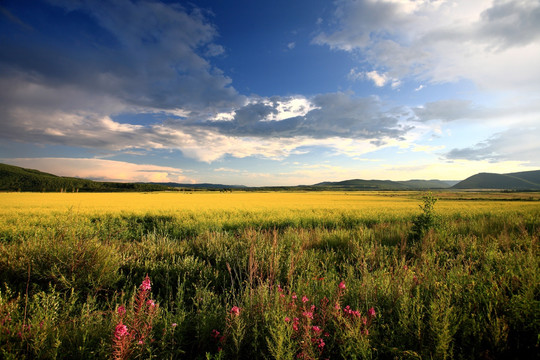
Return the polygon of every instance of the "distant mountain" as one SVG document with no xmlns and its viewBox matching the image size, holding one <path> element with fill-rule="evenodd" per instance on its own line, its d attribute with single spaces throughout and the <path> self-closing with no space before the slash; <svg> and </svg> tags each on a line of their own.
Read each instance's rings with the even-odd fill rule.
<svg viewBox="0 0 540 360">
<path fill-rule="evenodd" d="M 452 187 L 452 189 L 486 189 L 509 190 L 540 190 L 540 170 L 512 173 L 503 174 L 489 173 L 480 173 L 472 176 L 460 182 Z"/>
<path fill-rule="evenodd" d="M 4 164 L 0 164 L 0 191 L 68 192 L 97 192 L 148 191 L 183 190 L 232 190 L 259 191 L 349 191 L 426 190 L 449 189 L 461 190 L 470 189 L 525 190 L 540 190 L 540 170 L 505 174 L 480 173 L 463 180 L 452 186 L 452 181 L 428 180 L 414 180 L 402 181 L 354 179 L 336 182 L 323 182 L 312 185 L 259 187 L 249 187 L 241 185 L 229 185 L 205 183 L 199 184 L 165 183 L 130 183 L 102 182 L 70 177 L 63 177 L 39 171 Z"/>
<path fill-rule="evenodd" d="M 444 182 L 437 180 L 415 180 L 401 181 L 379 180 L 370 180 L 352 179 L 354 180 L 349 180 L 337 182 L 324 182 L 313 185 L 312 187 L 319 188 L 326 188 L 332 190 L 411 190 L 417 190 L 440 189 L 450 188 L 450 185 Z"/>
<path fill-rule="evenodd" d="M 407 186 L 399 183 L 387 180 L 373 180 L 351 179 L 353 180 L 348 180 L 336 182 L 323 182 L 312 185 L 312 187 L 317 188 L 330 188 L 333 190 L 406 190 L 409 188 Z"/>
<path fill-rule="evenodd" d="M 189 183 L 180 183 L 168 182 L 166 183 L 149 183 L 152 184 L 156 184 L 163 185 L 176 188 L 209 189 L 232 189 L 230 188 L 239 189 L 244 189 L 248 186 L 240 185 L 226 185 L 222 184 L 202 183 L 197 183 L 193 184 Z"/>
<path fill-rule="evenodd" d="M 407 186 L 407 187 L 416 189 L 420 190 L 431 189 L 446 189 L 452 187 L 450 186 L 452 185 L 445 181 L 437 180 L 410 180 L 406 181 L 398 181 L 398 183 L 400 183 Z"/>
</svg>

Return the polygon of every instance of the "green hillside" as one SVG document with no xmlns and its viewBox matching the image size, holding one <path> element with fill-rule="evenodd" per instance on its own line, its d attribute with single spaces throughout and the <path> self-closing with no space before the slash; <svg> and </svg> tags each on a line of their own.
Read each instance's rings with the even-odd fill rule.
<svg viewBox="0 0 540 360">
<path fill-rule="evenodd" d="M 527 172 L 523 172 L 503 174 L 487 173 L 480 173 L 472 176 L 460 182 L 452 187 L 454 189 L 493 189 L 516 190 L 540 190 L 540 171 L 529 171 Z"/>
<path fill-rule="evenodd" d="M 4 164 L 0 164 L 0 191 L 17 191 L 52 192 L 86 192 L 131 191 L 153 191 L 166 190 L 171 189 L 166 186 L 154 184 L 120 183 L 108 182 L 100 182 L 83 179 L 67 177 L 62 177 L 32 169 L 27 169 L 15 166 Z"/>
<path fill-rule="evenodd" d="M 407 181 L 398 181 L 398 183 L 402 184 L 410 188 L 419 190 L 432 189 L 446 189 L 451 187 L 448 183 L 438 180 L 409 180 Z"/>
<path fill-rule="evenodd" d="M 414 180 L 402 181 L 354 179 L 336 182 L 323 182 L 312 185 L 260 187 L 247 187 L 240 185 L 235 186 L 216 184 L 188 184 L 166 183 L 130 183 L 102 182 L 70 177 L 63 177 L 35 170 L 0 163 L 0 191 L 26 191 L 49 192 L 104 192 L 127 191 L 157 191 L 186 189 L 197 190 L 238 189 L 246 191 L 299 191 L 381 191 L 454 189 L 458 190 L 473 189 L 528 190 L 540 190 L 540 170 L 505 174 L 481 173 L 472 176 L 458 183 L 451 187 L 448 183 L 438 180 Z"/>
<path fill-rule="evenodd" d="M 314 188 L 336 190 L 406 190 L 410 189 L 408 186 L 395 182 L 387 180 L 371 180 L 354 179 L 337 182 L 324 182 L 316 184 L 312 186 Z"/>
<path fill-rule="evenodd" d="M 521 172 L 511 173 L 506 174 L 506 175 L 515 177 L 531 182 L 531 183 L 540 184 L 540 171 L 529 171 L 525 172 Z"/>
<path fill-rule="evenodd" d="M 450 185 L 444 182 L 437 180 L 415 180 L 401 181 L 379 180 L 368 180 L 355 179 L 351 180 L 347 180 L 338 182 L 324 182 L 313 185 L 314 188 L 325 188 L 333 190 L 415 190 L 438 189 L 450 188 Z"/>
</svg>

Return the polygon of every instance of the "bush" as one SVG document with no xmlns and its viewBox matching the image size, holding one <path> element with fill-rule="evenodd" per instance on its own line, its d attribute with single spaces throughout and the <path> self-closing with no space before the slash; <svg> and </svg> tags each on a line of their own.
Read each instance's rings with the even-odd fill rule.
<svg viewBox="0 0 540 360">
<path fill-rule="evenodd" d="M 409 234 L 409 239 L 413 241 L 417 241 L 423 238 L 427 232 L 431 229 L 437 228 L 439 224 L 439 220 L 437 216 L 434 211 L 434 206 L 437 200 L 430 191 L 422 197 L 423 201 L 423 205 L 419 205 L 422 211 L 422 213 L 414 217 L 413 221 L 413 225 Z"/>
</svg>

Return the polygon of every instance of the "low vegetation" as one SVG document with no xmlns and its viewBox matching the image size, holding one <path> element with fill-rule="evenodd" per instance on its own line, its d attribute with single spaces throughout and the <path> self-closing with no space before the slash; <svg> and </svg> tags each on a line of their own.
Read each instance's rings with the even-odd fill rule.
<svg viewBox="0 0 540 360">
<path fill-rule="evenodd" d="M 465 359 L 538 358 L 540 325 L 540 278 L 539 267 L 540 205 L 538 194 L 470 193 L 239 193 L 68 194 L 0 194 L 0 275 L 0 358 L 5 359 L 294 359 Z"/>
</svg>

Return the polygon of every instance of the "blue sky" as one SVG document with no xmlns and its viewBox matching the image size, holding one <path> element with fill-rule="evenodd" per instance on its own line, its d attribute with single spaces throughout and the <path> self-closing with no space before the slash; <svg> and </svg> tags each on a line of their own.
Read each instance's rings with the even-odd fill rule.
<svg viewBox="0 0 540 360">
<path fill-rule="evenodd" d="M 71 176 L 112 181 L 162 181 L 259 185 L 295 185 L 356 178 L 401 180 L 426 179 L 460 180 L 482 171 L 502 173 L 540 169 L 540 2 L 536 0 L 367 0 L 237 1 L 233 0 L 179 1 L 5 0 L 0 2 L 0 162 Z"/>
</svg>

